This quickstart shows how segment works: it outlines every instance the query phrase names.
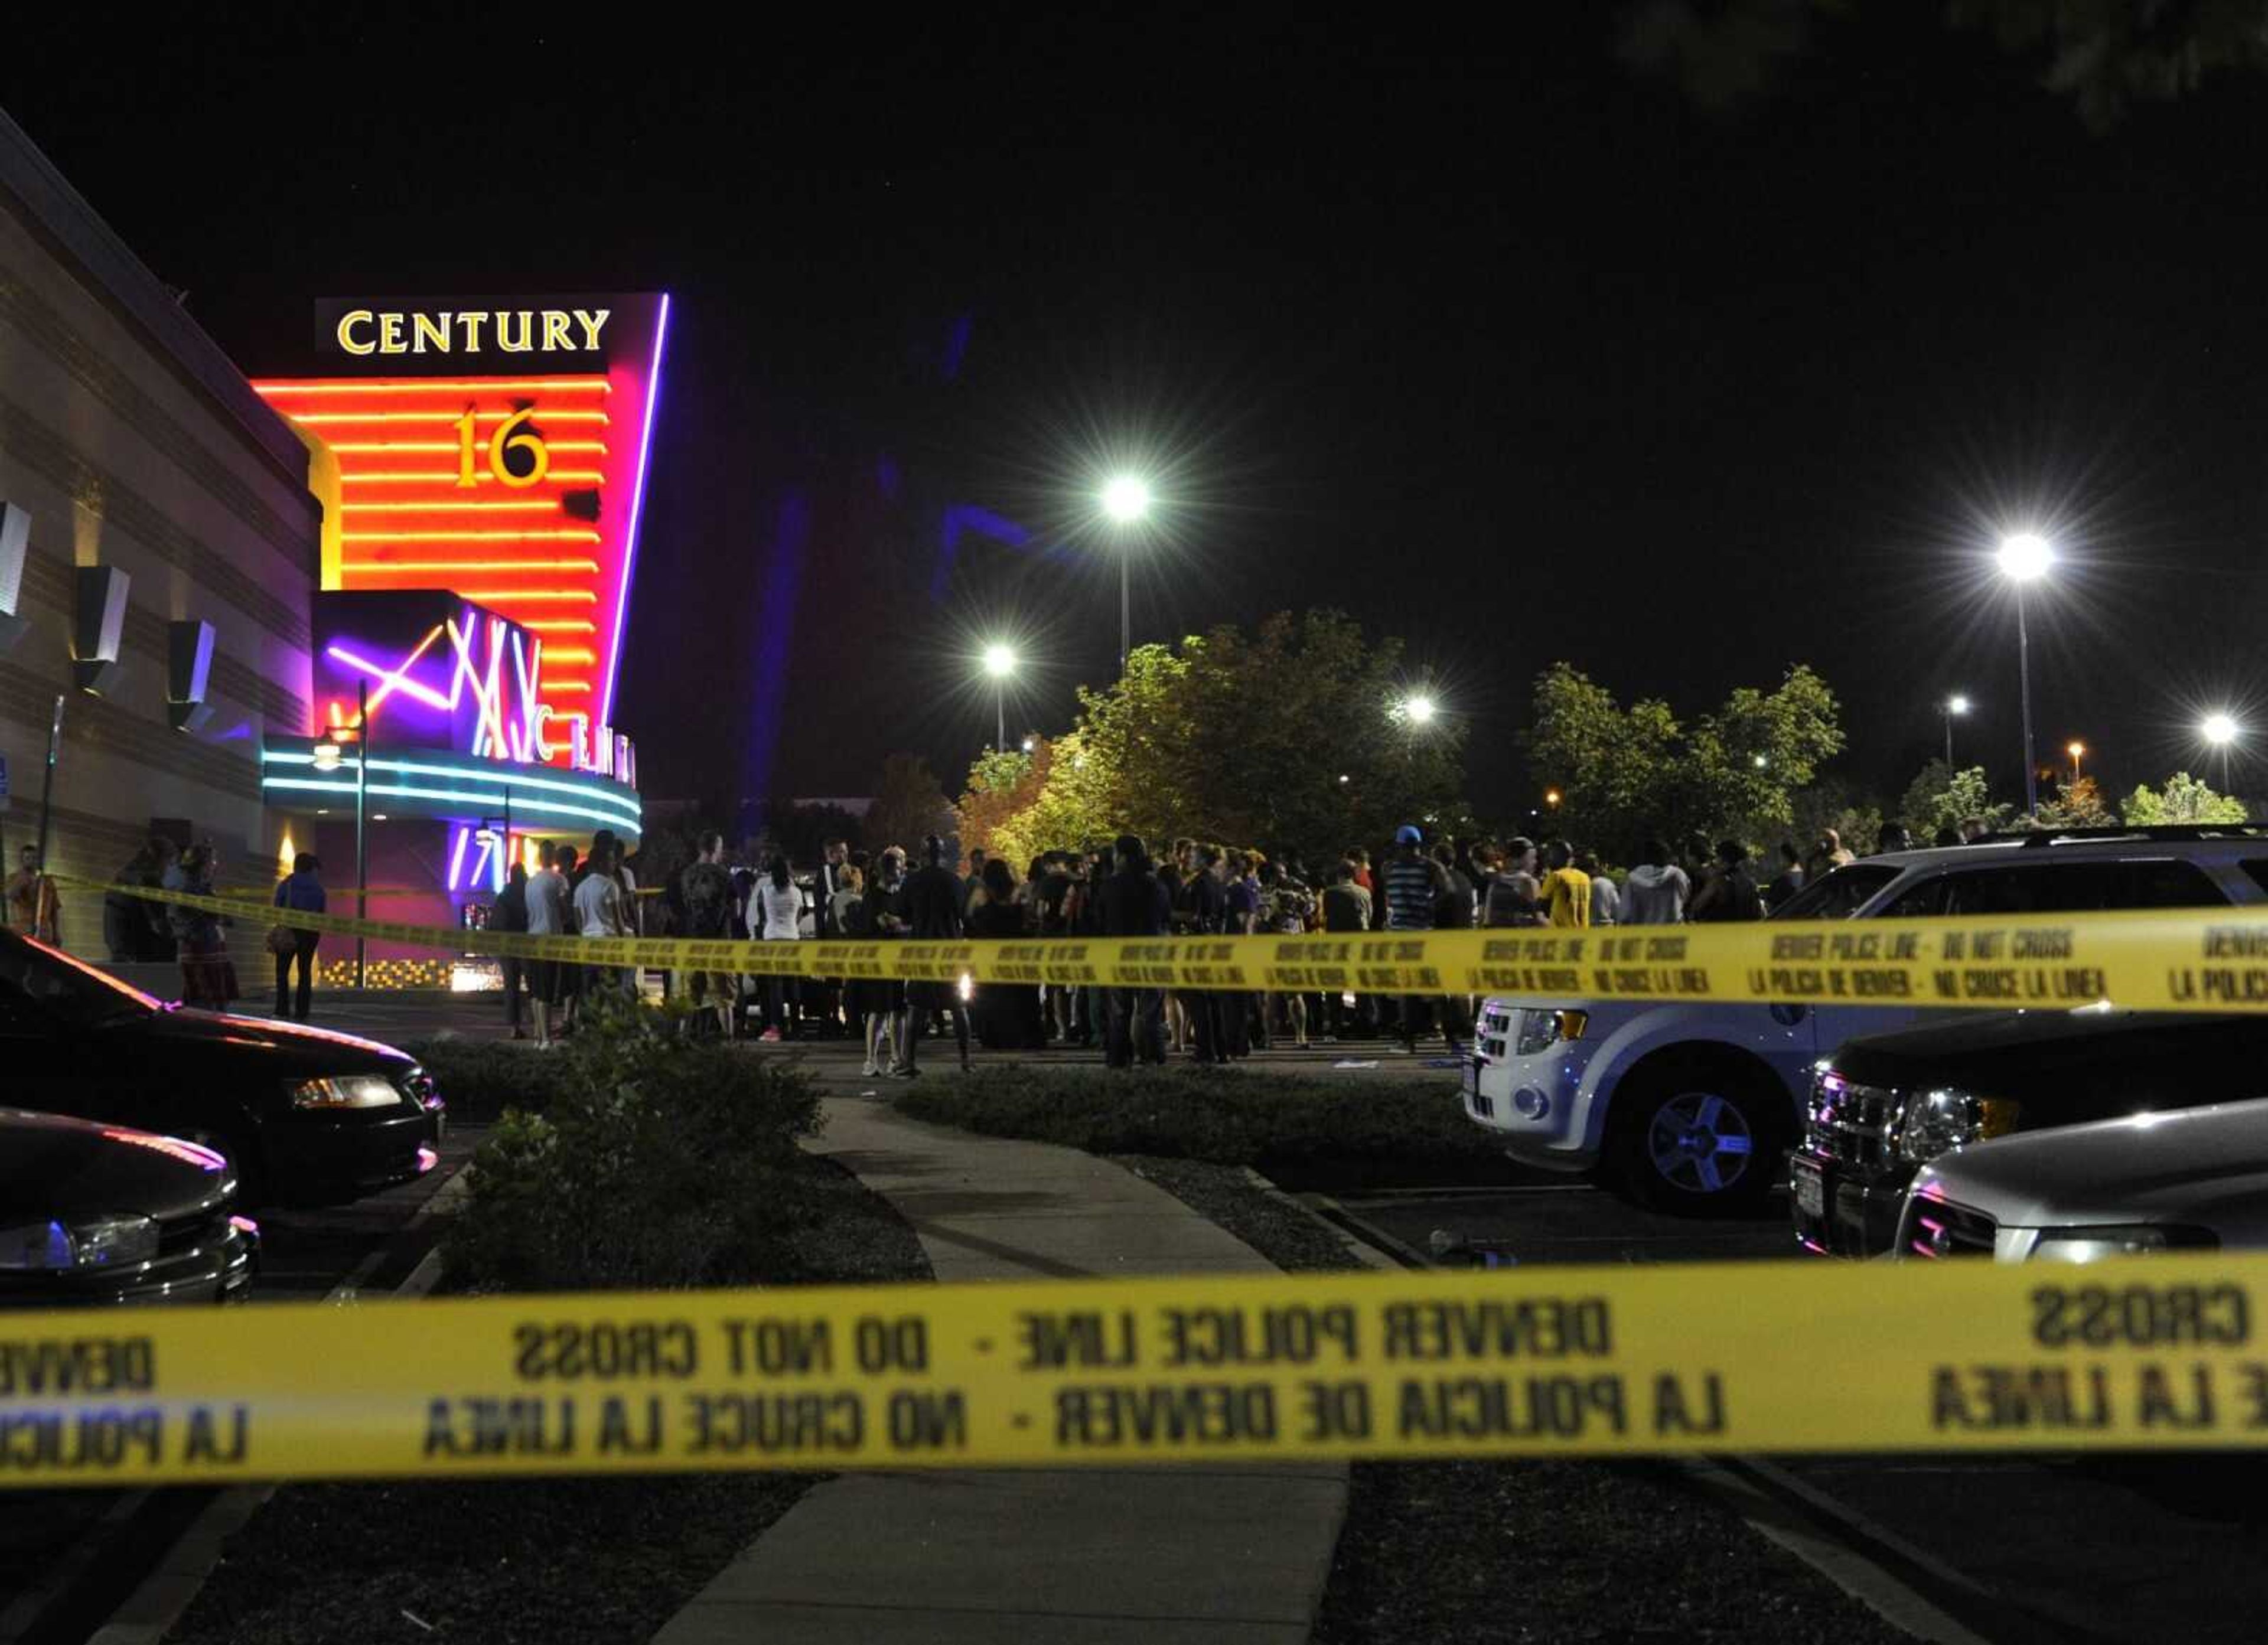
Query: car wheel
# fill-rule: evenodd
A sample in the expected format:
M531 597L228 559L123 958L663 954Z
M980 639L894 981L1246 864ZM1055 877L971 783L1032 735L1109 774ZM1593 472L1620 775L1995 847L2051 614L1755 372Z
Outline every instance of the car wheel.
M1732 1214L1755 1210L1770 1191L1788 1144L1792 1123L1788 1095L1768 1073L1735 1065L1705 1062L1671 1064L1643 1072L1615 1094L1612 1163L1616 1179L1631 1197L1652 1208L1683 1215Z

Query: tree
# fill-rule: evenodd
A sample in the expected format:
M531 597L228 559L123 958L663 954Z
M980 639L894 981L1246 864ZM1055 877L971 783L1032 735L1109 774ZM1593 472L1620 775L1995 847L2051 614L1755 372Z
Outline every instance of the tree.
M954 804L955 825L962 849L994 852L997 832L1035 801L1046 779L1053 753L1047 740L1035 738L1032 751L985 749L971 764L961 797Z
M1997 830L2013 815L2013 806L1991 803L1984 768L1974 766L1955 772L1943 759L1932 758L1907 787L1896 811L1921 845L1933 844L1940 830L1977 817Z
M814 863L821 859L826 841L839 839L856 844L862 839L861 819L840 806L828 804L797 804L787 798L769 800L761 809L761 833L764 852L779 851L797 865Z
M2082 777L2062 786L2055 797L2039 805L2037 815L2041 825L2055 828L2098 827L2114 825L2117 820L2105 803L2094 777Z
M2243 802L2218 793L2185 772L2177 772L2169 778L2162 791L2154 791L2146 784L2138 786L2122 806L2123 820L2132 826L2187 824L2242 823L2248 819Z
M1819 764L1843 747L1838 707L1830 687L1807 666L1794 665L1773 690L1741 687L1717 710L1686 725L1664 701L1648 699L1621 709L1609 692L1569 665L1560 662L1537 678L1528 749L1537 786L1560 792L1559 830L1614 853L1628 852L1649 834L1735 835L1752 843L1790 829L1794 820L1793 796L1814 782Z
M1076 729L1034 753L1034 769L1020 775L976 765L958 810L1011 856L1079 846L1129 830L1157 842L1183 834L1319 862L1355 843L1381 841L1397 823L1458 815L1463 729L1452 716L1418 724L1395 717L1405 692L1400 642L1366 643L1358 624L1336 611L1271 615L1250 633L1226 626L1174 645L1138 648L1120 680L1103 689L1081 689Z
M876 783L875 797L863 821L862 833L870 848L878 851L895 844L904 848L917 866L922 841L926 834L949 834L953 822L952 810L935 775L920 756L900 753L886 757Z

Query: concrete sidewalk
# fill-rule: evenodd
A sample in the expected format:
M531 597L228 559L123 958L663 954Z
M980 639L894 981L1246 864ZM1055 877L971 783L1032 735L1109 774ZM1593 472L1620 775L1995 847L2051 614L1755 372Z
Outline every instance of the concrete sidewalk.
M1344 1466L1148 1470L978 1471L848 1476L817 1486L659 1633L654 1645L810 1645L905 1641L1164 1641L1170 1645L1304 1645L1346 1505ZM983 1138L903 1120L876 1098L829 1098L826 1134L819 1146L891 1201L915 1228L940 1281L1272 1271L1259 1255L1169 1194L1101 1159L1056 1146Z

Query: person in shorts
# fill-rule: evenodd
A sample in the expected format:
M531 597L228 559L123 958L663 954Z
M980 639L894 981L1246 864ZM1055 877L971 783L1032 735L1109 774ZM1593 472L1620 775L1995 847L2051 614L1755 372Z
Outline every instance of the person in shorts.
M530 936L556 936L563 934L561 911L565 903L565 882L556 869L557 848L548 843L539 850L540 869L529 877L525 892L526 930ZM532 1000L532 1014L537 1047L547 1048L551 1045L551 1012L561 1002L561 962L550 958L528 960L526 968Z

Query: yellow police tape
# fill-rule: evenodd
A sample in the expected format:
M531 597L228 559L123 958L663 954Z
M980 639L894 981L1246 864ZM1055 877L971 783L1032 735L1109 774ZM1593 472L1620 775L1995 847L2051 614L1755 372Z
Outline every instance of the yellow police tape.
M1115 988L1436 995L1509 995L1551 1002L1625 999L1930 1008L2076 1007L2106 1002L2123 1008L2219 1011L2268 1011L2268 907L2010 917L1551 929L1487 929L1330 935L930 942L906 940L774 942L527 936L301 913L253 901L66 879L65 883L204 909L239 920L470 953L601 966L843 979L1078 984Z
M557 1296L411 1303L0 1315L0 1485L696 1470L1297 1461L1323 1458L1833 1451L2250 1448L2268 1443L2268 1348L2254 1331L2268 1293L2268 1257L2163 1257L2079 1267L1950 1262L1862 1267L1820 1262Z

